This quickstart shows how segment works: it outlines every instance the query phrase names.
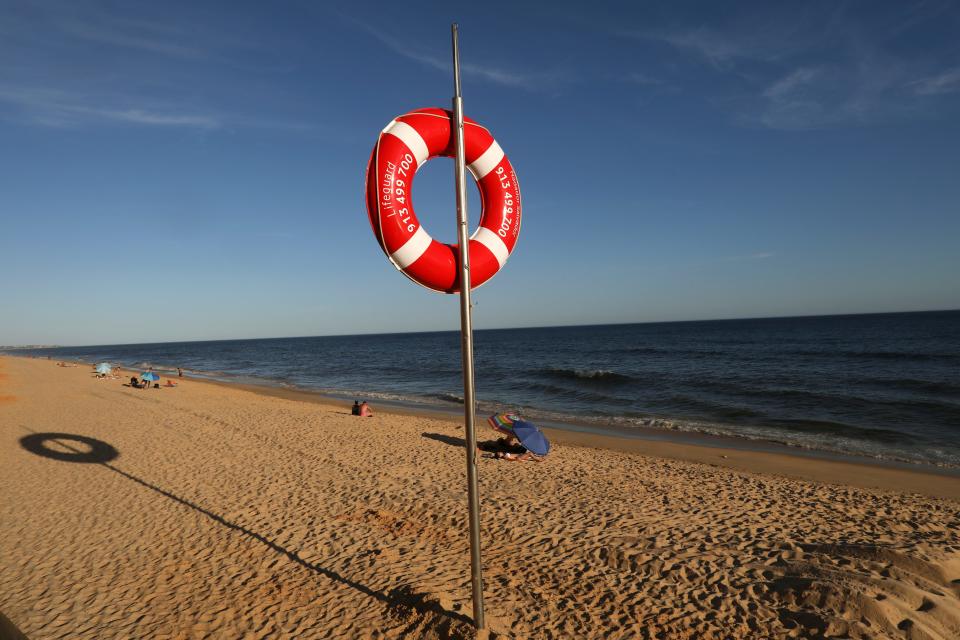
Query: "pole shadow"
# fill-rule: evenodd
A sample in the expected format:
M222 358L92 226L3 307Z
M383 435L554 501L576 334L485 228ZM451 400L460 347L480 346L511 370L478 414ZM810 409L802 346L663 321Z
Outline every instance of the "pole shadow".
M427 432L421 434L423 437L456 447L463 448L466 446L466 441L462 438L435 433L425 433Z
M485 440L477 442L477 447L480 451L491 454L507 452L517 454L522 454L526 450L517 445L512 446L507 444L502 440ZM422 437L440 442L458 448L465 448L466 444L465 439L453 436L442 434L425 432L421 434Z
M20 439L21 447L33 454L58 461L97 464L163 496L203 514L217 523L252 539L301 566L333 581L344 585L396 609L413 609L422 615L431 614L440 618L436 626L444 628L464 624L472 626L472 619L462 614L442 608L436 602L427 602L411 595L409 587L403 586L393 589L386 594L350 579L332 570L308 561L295 552L287 549L263 535L231 521L197 504L110 464L119 454L116 448L105 442L89 437L66 433L47 432L33 433ZM47 441L54 441L72 453L58 451L47 446ZM83 451L71 445L65 441L78 442L90 447L90 451Z

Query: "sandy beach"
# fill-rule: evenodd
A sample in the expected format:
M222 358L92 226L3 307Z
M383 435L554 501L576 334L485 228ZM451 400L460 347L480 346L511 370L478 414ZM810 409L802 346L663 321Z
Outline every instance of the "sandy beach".
M472 638L462 427L449 419L380 411L371 419L352 417L347 405L186 379L176 388L140 390L92 377L88 366L60 368L53 362L0 356L0 637L57 638ZM668 442L627 441L579 434L551 433L556 449L543 464L480 459L487 623L493 638L960 638L960 479L900 469Z

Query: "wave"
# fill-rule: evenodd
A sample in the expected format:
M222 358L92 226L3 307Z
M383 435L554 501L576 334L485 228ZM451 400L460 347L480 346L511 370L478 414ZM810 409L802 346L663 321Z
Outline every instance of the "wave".
M783 351L784 355L793 355L817 357L826 357L881 360L906 361L934 361L953 362L960 361L960 354L952 353L933 353L915 352L835 350L824 349L822 350L793 350Z
M680 408L690 411L706 412L709 416L727 419L742 418L763 418L764 413L748 407L737 405L732 405L714 401L703 397L695 397L684 395L672 395L669 401Z
M708 356L730 356L739 360L750 359L776 359L789 356L841 359L860 359L890 361L960 362L960 353L938 353L883 350L869 351L860 351L849 349L773 349L768 347L758 350L751 348L743 349L743 345L733 345L730 349L675 347L653 347L649 346L617 348L604 350L604 353L611 355L634 354L642 355L703 357Z
M736 352L717 349L670 348L668 347L626 347L628 348L606 350L606 353L617 355L625 353L635 354L656 355L682 355L699 356L730 355Z
M423 397L442 401L447 402L459 404L464 404L464 398L460 396L454 394L446 393L436 393L434 394L427 394Z
M601 382L626 383L635 380L635 378L609 370L601 369L548 368L537 370L536 373L544 376L563 379L584 380L588 381Z
M632 404L632 400L604 394L581 388L569 388L541 382L523 382L517 386L524 390L540 392L550 396L603 405L611 405L628 406Z
M878 378L866 380L869 383L881 387L892 387L912 391L937 394L960 394L960 384L948 382L944 382L907 378L893 379Z
M849 425L819 421L808 421L804 428L799 420L792 424L763 421L752 423L741 421L729 422L625 413L617 415L607 414L586 416L536 410L528 410L524 412L530 419L551 421L558 425L583 425L607 434L605 429L614 428L613 433L642 429L670 431L777 444L813 452L818 451L844 456L856 455L881 460L960 469L960 451L951 446L944 447L932 441L902 438L895 447L887 439L892 432L870 433L869 429L854 428L854 434L841 432Z
M817 433L821 434L889 444L898 444L907 442L914 437L908 434L880 428L863 427L841 422L805 419L774 419L767 422L803 433Z

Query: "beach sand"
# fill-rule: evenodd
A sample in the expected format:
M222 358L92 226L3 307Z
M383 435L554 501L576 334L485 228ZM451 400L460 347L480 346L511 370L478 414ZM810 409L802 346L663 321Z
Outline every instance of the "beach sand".
M1 357L0 367L0 636L36 638L472 638L462 427L446 419L379 411L370 419L349 416L349 407L187 379L176 388L139 390L91 377L87 367L59 368L52 361ZM959 638L960 623L960 479L908 471L766 453L554 433L558 446L543 464L479 459L486 608L491 637L536 638Z

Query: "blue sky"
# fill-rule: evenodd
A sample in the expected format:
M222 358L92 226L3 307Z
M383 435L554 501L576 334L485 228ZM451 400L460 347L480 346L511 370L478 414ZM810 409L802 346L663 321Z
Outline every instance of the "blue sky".
M517 169L523 196L524 220L519 242L505 269L475 293L477 328L959 308L960 296L960 8L953 2L559 3L554 4L243 2L0 2L0 344L39 343L79 344L457 329L458 299L421 289L393 270L370 232L362 196L366 162L379 130L394 117L417 107L450 105L449 24L460 22L465 111L491 129ZM438 240L454 240L453 162L438 158L419 173L412 193L422 224ZM476 221L479 201L471 187L471 217Z

